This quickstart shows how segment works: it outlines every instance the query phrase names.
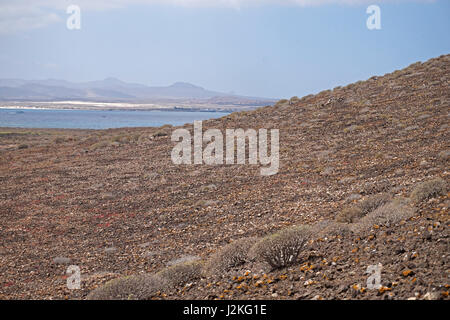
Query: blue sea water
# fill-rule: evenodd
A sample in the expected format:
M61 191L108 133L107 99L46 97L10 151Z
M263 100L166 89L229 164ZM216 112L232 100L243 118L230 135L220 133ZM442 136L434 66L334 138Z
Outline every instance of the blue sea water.
M158 127L166 124L177 125L182 125L188 123L193 123L194 120L204 120L221 117L229 114L222 112L159 111L138 111L116 110L71 110L27 109L0 109L0 127L41 128L93 129L100 129L130 127Z

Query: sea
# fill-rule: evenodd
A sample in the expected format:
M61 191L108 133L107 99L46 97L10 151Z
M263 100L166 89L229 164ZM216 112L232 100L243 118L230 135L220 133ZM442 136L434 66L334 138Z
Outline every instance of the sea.
M26 109L22 108L18 109L5 108L5 109L0 108L0 127L37 128L85 129L101 129L131 127L157 127L168 124L175 126L192 123L196 120L205 120L223 117L230 113L222 112L190 111L162 111L158 110L144 111L118 110L86 110L72 109L68 110L48 109Z

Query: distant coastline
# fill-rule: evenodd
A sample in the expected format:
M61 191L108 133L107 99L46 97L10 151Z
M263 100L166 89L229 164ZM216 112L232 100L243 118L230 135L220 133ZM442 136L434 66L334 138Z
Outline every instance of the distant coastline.
M0 102L0 109L43 110L80 110L113 111L117 110L126 111L162 111L185 112L221 112L230 113L238 111L247 111L256 109L262 106L258 105L245 105L241 106L231 105L195 104L183 105L179 104L175 105L166 104L142 103L102 102L90 101L74 101L26 102L21 101L19 102Z

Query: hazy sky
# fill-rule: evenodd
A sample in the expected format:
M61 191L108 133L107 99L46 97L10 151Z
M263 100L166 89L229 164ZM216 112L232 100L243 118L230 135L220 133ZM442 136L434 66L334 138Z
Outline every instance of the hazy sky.
M296 95L301 96L400 69L414 62L450 53L450 0L427 1L303 0L100 0L0 0L0 78L36 79L57 78L73 81L87 81L115 77L126 81L154 85L168 85L178 81L189 82L213 90L256 96L281 98ZM65 10L69 4L78 4L81 10L81 30L70 30L65 26L68 15ZM368 30L366 26L368 15L365 8L376 3L381 9L381 30Z

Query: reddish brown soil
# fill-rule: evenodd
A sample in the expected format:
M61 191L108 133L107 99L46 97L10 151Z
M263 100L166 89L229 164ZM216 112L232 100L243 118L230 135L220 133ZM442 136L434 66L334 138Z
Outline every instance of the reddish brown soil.
M172 127L123 129L96 131L23 129L0 129L0 299L82 299L94 288L110 279L125 275L158 271L170 261L185 255L207 256L232 240L250 236L261 236L292 224L303 224L334 218L338 212L351 203L349 196L356 193L364 197L384 192L406 197L418 182L437 176L449 181L448 167L450 100L450 56L446 55L384 76L302 98L296 103L258 109L204 122L204 128L280 128L280 172L272 177L260 176L259 166L174 165L170 159ZM403 299L432 293L435 298L447 298L449 289L449 222L448 207L450 202L448 194L419 204L415 217L395 227L375 229L362 236L320 239L311 242L298 265L272 272L246 274L245 267L232 273L197 281L184 288L161 294L168 298L190 298L309 299L314 298ZM70 258L70 263L81 267L82 290L67 290L65 276L67 264L54 263L56 257ZM387 289L380 291L360 290L358 286L365 287L367 265L383 263L382 283ZM260 277L272 280L256 284Z

